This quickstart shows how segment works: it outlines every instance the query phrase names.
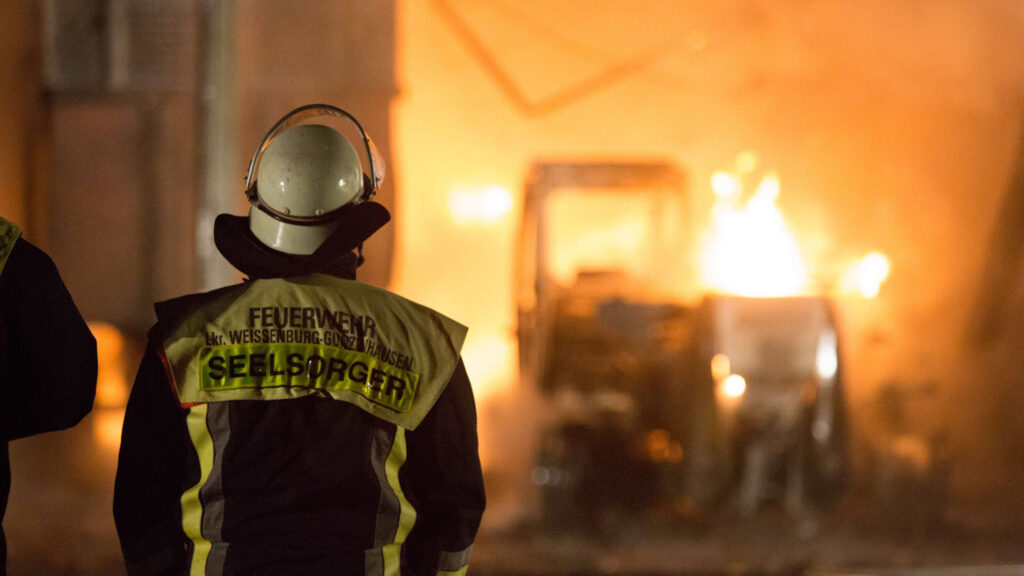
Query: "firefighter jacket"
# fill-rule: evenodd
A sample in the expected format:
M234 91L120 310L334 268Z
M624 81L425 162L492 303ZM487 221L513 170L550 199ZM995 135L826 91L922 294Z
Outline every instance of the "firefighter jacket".
M197 574L407 575L464 573L484 506L484 492L477 447L475 410L471 387L459 354L467 329L436 312L391 293L353 280L320 274L260 280L157 304L157 319L127 407L115 489L114 514L129 575Z
M68 292L55 265L47 254L22 238L17 226L0 217L0 431L4 435L0 444L0 519L5 512L10 484L10 471L7 448L8 441L40 433L68 428L79 422L92 409L97 373L96 342ZM6 550L3 534L0 530L0 575L5 574Z

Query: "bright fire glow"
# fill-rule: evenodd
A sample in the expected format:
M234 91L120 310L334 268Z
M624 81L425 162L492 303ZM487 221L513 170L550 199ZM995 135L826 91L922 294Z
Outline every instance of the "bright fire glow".
M755 193L744 204L743 199L743 182L738 175L727 172L718 172L711 178L711 185L716 197L716 202L712 210L712 222L702 255L702 272L704 285L715 291L753 297L774 297L796 295L805 291L808 283L808 273L799 248L776 204L780 188L777 177L769 175L762 179Z
M485 188L467 189L457 189L452 191L449 198L449 205L453 216L459 224L479 223L491 223L498 220L510 212L513 204L512 196L505 188L498 186L490 186Z
M469 335L462 351L462 357L469 375L477 404L481 414L478 434L480 438L479 451L482 466L486 469L490 466L495 458L501 458L501 448L496 448L491 439L495 432L492 422L488 420L484 406L495 404L510 400L506 393L514 382L516 371L516 358L512 334L494 330L479 332L470 329Z
M503 390L511 384L512 376L515 372L515 357L511 337L505 337L498 333L490 333L477 336L471 331L462 354L468 372L472 378L472 385L478 401L484 401Z
M840 281L842 292L852 294L858 294L865 298L875 298L879 293L882 285L888 277L890 272L890 265L889 260L885 255L878 252L872 252L862 258L845 271Z

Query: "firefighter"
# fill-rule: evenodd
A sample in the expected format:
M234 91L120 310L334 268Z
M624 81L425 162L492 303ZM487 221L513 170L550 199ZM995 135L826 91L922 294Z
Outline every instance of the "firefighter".
M393 575L464 574L485 503L477 443L474 398L460 352L467 329L437 312L389 292L355 281L362 243L391 218L385 207L371 200L382 179L384 169L369 138L354 118L334 106L310 105L291 111L270 130L251 160L247 181L248 217L221 214L215 221L214 242L224 257L248 277L240 284L156 304L157 317L127 405L115 485L114 517L129 575ZM315 122L324 117L354 127L370 168L365 176L355 146L332 126Z
M68 292L55 265L47 254L21 237L20 228L0 217L0 428L4 434L0 457L0 520L5 512L11 479L7 442L36 434L68 428L78 423L92 409L97 375L96 342ZM6 544L0 529L0 575L6 574Z

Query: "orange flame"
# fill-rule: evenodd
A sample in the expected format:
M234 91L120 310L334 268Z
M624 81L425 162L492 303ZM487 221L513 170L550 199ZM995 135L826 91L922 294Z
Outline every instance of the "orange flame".
M771 173L763 177L752 195L744 202L744 179L756 168L757 158L748 152L738 158L735 172L715 172L710 183L716 198L711 214L710 228L704 239L701 255L701 273L703 286L710 291L753 297L778 297L812 294L812 270L805 261L800 247L776 203L780 190L779 179ZM879 252L871 252L848 267L839 277L838 292L845 295L854 295L869 299L877 297L890 272L889 258Z
M711 228L706 238L701 263L703 282L707 288L713 291L756 297L771 297L795 295L806 291L808 283L808 272L799 247L776 204L780 187L777 177L769 175L762 179L755 193L744 204L742 179L736 173L718 172L711 178L711 185L717 199L712 211Z

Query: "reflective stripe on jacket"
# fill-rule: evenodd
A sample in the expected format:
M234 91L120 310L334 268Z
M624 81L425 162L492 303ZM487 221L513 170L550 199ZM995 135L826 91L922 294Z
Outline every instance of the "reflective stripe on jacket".
M296 569L295 555L311 566L349 567L345 572L381 576L402 575L403 548L414 533L421 507L433 499L434 488L406 486L413 436L454 377L469 390L459 355L467 328L438 313L386 291L354 281L316 274L297 278L258 280L200 295L187 296L157 305L163 366L182 407L192 452L180 498L181 528L188 540L189 575L275 572L278 561ZM465 482L470 520L457 533L468 532L468 540L456 539L451 543L468 548L455 554L438 551L438 573L464 573L482 505L473 418L472 467L439 472ZM437 515L436 503L425 509ZM276 573L289 573L283 564ZM416 479L424 472L420 462Z

